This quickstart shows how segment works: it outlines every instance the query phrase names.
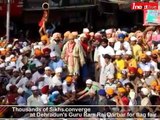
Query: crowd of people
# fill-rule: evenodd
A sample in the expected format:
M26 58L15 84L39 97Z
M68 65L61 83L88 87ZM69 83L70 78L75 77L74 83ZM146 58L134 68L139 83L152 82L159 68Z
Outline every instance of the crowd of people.
M160 105L160 45L159 41L160 29L159 27L148 27L143 31L139 30L131 31L117 29L113 28L105 30L101 30L96 32L92 32L88 28L84 28L82 33L78 33L77 31L67 31L63 34L57 32L55 33L46 32L46 34L41 36L40 41L30 42L32 41L19 41L19 39L14 39L13 42L8 42L4 39L1 39L0 44L0 104L3 105L65 105L112 105L132 106L131 108L127 107L116 107L112 108L106 107L97 110L103 112L109 111L113 112L118 111L129 112L133 112L134 110L133 106L140 105L141 106L141 112L152 112L158 114L160 110L155 107L146 107L152 105Z

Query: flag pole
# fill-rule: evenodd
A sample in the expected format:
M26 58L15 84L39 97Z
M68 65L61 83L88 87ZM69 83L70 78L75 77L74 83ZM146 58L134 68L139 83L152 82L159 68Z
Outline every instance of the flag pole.
M6 21L6 40L9 41L10 33L10 0L7 0L7 8Z

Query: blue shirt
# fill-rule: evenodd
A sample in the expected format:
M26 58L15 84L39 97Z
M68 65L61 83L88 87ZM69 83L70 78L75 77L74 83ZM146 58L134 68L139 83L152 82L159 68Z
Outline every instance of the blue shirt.
M59 60L55 62L56 61L52 61L49 63L49 67L54 71L55 71L55 69L59 67L64 68L65 66L65 65L62 59L59 59Z
M17 101L17 104L20 105L27 105L27 101L24 97L20 96Z

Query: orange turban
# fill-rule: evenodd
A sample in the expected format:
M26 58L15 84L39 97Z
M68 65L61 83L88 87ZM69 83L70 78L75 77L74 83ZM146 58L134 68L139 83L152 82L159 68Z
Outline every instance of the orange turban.
M1 55L6 55L7 51L6 50L2 50L1 53Z
M71 83L72 81L72 77L71 76L67 76L66 78L66 82Z
M147 57L147 55L145 54L141 54L140 58L142 59L146 59Z
M151 84L151 86L156 87L158 85L157 81L152 81Z
M121 87L119 88L118 89L118 93L125 93L126 91L126 89L122 87Z
M35 49L34 51L34 55L37 57L42 55L42 53L40 49Z
M157 87L156 85L156 90L159 91L160 91L160 85L158 85Z
M108 88L106 91L107 94L109 95L113 95L114 94L114 90L112 88Z

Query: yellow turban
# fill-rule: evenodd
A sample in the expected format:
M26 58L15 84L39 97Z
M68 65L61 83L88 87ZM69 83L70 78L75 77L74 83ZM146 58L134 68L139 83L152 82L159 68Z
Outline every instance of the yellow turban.
M151 86L156 87L158 85L157 81L152 81L151 84Z
M147 57L147 55L145 54L141 54L140 57L142 59L146 59Z
M114 90L112 88L108 88L106 91L107 94L109 95L113 95L114 94Z
M140 68L139 67L137 71L141 76L143 74L143 70Z
M72 34L74 37L75 38L77 38L78 34L78 32L77 31L73 31Z
M64 34L64 38L68 38L68 37L70 33L70 31L66 31Z
M157 49L152 51L152 55L157 55L158 54L158 50Z
M69 40L73 40L74 39L74 35L73 34L69 34L68 39Z
M41 41L47 41L45 42L49 43L49 40L47 35L43 35L41 38Z
M119 88L118 89L118 93L125 93L126 91L126 89L122 87L121 87Z

